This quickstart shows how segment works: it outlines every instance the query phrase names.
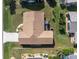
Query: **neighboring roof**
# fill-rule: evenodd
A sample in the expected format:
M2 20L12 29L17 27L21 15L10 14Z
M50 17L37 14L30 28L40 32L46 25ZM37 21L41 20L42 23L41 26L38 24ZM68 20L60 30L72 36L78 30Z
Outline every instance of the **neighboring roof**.
M60 0L60 4L72 3L77 3L77 0Z
M77 0L64 0L67 2L65 3L70 3L77 2Z
M77 12L69 12L71 22L77 22Z
M68 58L71 59L77 59L77 55L71 54L73 55L69 55Z
M70 24L70 28L69 32L72 33L78 32L77 31L77 22L71 22Z
M69 33L70 31L70 33L74 33L77 32L77 12L68 12L69 16L69 20L68 22L70 25Z
M75 34L75 43L77 43L77 31Z
M70 31L69 32L73 33L77 32L77 12L69 12L70 18Z

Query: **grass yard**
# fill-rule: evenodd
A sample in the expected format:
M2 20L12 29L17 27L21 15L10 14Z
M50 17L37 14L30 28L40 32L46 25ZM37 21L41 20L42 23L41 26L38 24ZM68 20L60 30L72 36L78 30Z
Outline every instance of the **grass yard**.
M3 43L3 48L4 54L3 52L4 56L4 59L10 59L11 55L11 52L14 47L21 47L17 44L19 43L12 42L8 42L4 44Z
M17 27L21 22L22 24L22 15L17 13L18 14L12 15L10 13L9 6L8 6L4 7L3 22L3 26L4 24L3 29L4 31L11 32L15 32Z
M72 46L68 46L60 45L60 43L57 47L56 45L55 48L21 48L23 47L18 44L20 43L14 42L8 42L3 45L4 47L3 46L4 52L4 59L11 59L9 58L13 56L17 58L15 59L21 59L21 54L27 53L31 54L32 53L49 53L47 54L51 55L57 54L58 51L66 47L66 48L70 48ZM64 43L65 44L67 45L68 44ZM60 47L59 48L59 46L60 46Z

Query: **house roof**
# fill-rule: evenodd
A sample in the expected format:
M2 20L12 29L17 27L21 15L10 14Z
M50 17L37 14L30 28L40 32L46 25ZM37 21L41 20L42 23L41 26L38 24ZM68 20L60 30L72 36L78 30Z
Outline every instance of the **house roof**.
M53 38L53 33L52 35L53 31L44 31L37 37L40 38L51 38L49 37Z
M23 15L23 31L20 32L20 36L21 38L26 37L31 37L33 34L34 32L34 35L39 35L42 31L43 33L44 28L43 30L43 26L44 18L43 20L44 16L44 13L40 11L31 11L29 12L25 12Z
M77 0L65 0L66 3L70 3L77 2Z
M77 31L77 12L69 12L70 23L69 21L70 25L70 29L69 32L72 33L78 32Z
M30 12L25 12L23 15L23 31L19 32L19 40L20 44L52 44L53 42L53 32L51 31L44 31L44 13L40 11L28 11Z

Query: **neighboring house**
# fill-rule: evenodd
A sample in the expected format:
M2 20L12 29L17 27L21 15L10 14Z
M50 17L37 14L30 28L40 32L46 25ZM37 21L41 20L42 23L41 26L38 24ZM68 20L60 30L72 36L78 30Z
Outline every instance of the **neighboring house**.
M76 32L77 34L77 12L68 12L66 15L66 32L70 34L69 35L71 38L72 43L73 41L76 43L78 42L76 42L77 40L76 36L77 38ZM76 41L74 41L74 40L75 40Z
M71 54L73 55L69 55L68 58L69 59L77 59L77 55Z
M76 7L77 3L77 0L60 0L60 4L62 4L68 6L75 5Z
M22 45L52 45L53 43L53 31L49 30L50 31L45 31L44 28L44 12L38 11L31 11L23 13L23 26L22 31L19 32L19 43Z

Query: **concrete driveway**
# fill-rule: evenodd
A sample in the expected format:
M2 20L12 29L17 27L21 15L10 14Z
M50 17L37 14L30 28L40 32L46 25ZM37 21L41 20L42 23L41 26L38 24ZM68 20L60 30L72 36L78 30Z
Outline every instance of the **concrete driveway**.
M14 33L8 32L3 31L3 43L8 42L18 42L18 33Z

